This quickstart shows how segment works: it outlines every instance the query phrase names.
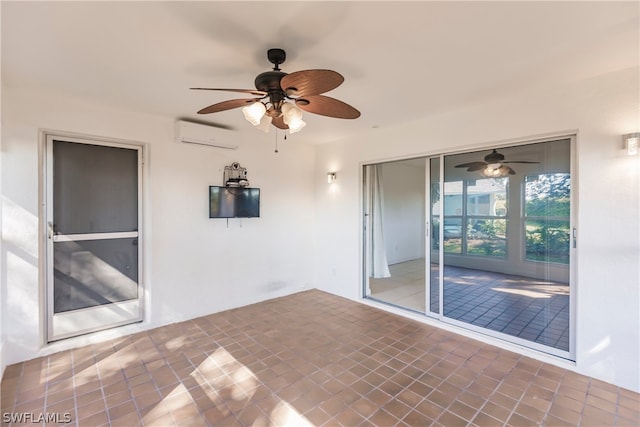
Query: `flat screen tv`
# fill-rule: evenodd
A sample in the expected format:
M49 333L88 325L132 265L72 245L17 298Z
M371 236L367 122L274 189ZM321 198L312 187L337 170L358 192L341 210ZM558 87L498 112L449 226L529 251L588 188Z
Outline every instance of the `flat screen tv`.
M209 218L251 218L260 216L260 188L255 188L209 186Z

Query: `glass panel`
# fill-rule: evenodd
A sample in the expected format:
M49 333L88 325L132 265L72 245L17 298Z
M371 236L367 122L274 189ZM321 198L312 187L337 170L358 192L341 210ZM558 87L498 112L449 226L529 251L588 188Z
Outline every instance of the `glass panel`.
M92 240L54 243L54 313L58 313L133 299L137 298L138 294L138 238L133 238L120 239Z
M429 310L433 313L439 313L440 273L439 255L440 237L440 159L434 158L429 161L430 167L430 194L431 214L430 265L429 288Z
M506 258L506 237L507 219L469 219L467 227L467 254L472 255L477 255L499 257Z
M431 241L432 255L432 262L433 260L433 256L436 255L439 248L440 221L439 217L434 216L431 221L432 225L431 235L432 237Z
M525 177L525 216L542 216L569 217L570 213L570 174L566 173L553 173L551 174L541 174Z
M452 182L444 182L444 216L457 216L462 215L463 203L463 181L456 181Z
M527 342L544 345L555 353L570 351L570 297L569 274L570 232L570 139L445 156L444 233L444 253L443 314L446 318L510 336L519 344ZM507 175L488 179L484 173L485 165L504 161Z
M527 260L569 264L570 236L570 174L566 173L548 173L525 176L525 222L524 226L525 234L525 256Z
M54 163L53 170L54 177L53 202L54 228L57 233L66 234L73 234L138 231L138 196L137 192L138 154L137 150L59 141L54 141L53 148Z
M468 181L467 189L467 209L466 214L470 216L505 216L507 213L507 192L508 178L491 178L489 179L480 179Z
M426 288L425 269L429 246L425 244L426 203L427 189L425 185L426 159L421 158L368 165L365 169L365 176L367 180L366 213L366 220L369 227L367 231L367 279L371 298L425 314Z
M462 219L460 218L445 217L443 229L444 248L444 252L451 253L462 253Z
M570 237L570 226L569 221L555 220L525 220L526 242L526 259L533 261L540 261L569 264Z

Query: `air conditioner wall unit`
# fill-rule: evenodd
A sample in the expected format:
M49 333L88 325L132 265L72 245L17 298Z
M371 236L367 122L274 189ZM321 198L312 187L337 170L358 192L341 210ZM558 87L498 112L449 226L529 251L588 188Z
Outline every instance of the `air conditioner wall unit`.
M217 148L235 150L239 147L239 137L236 133L226 129L180 120L176 122L176 142L181 143L186 143L203 145Z

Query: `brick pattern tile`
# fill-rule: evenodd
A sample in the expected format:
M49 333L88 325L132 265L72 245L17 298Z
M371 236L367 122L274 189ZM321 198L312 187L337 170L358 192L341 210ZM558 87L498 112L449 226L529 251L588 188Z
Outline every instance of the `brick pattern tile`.
M547 425L558 426L640 426L640 395L575 373L319 291L312 290L155 329L149 331L8 366L1 381L2 414L59 414L58 422L81 426L260 426L275 425L318 426L495 426ZM9 425L30 424L24 419L5 423Z

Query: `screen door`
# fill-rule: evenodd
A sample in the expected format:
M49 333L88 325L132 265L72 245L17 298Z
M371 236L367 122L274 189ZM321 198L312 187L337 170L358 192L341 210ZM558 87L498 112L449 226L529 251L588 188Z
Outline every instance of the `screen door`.
M142 320L140 275L141 243L140 236L142 147L117 144L96 144L95 142L49 136L46 141L47 163L47 284L48 342Z

